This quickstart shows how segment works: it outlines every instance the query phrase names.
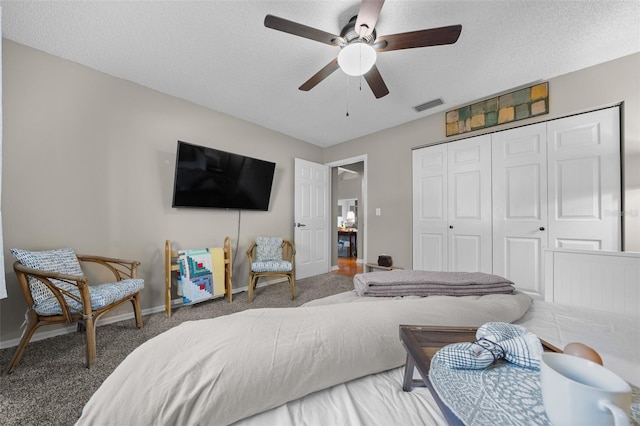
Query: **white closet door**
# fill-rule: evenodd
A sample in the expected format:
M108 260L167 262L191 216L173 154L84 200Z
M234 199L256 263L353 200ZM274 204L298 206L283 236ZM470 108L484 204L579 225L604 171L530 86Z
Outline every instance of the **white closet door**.
M447 144L427 147L413 151L412 155L413 173L413 270L447 271Z
M448 144L448 190L448 271L482 272L492 273L492 237L491 174L491 135L482 135Z
M536 124L494 133L492 139L492 182L493 204L493 273L505 277L514 282L517 289L541 297L543 292L542 261L542 251L547 245L547 158L546 123Z
M619 108L615 107L547 122L549 183L549 245L557 248L605 250L617 251L621 250L621 220L620 143Z

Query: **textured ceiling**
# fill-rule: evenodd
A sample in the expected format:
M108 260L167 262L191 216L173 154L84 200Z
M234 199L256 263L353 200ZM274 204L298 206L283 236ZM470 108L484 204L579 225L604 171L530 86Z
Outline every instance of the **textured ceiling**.
M457 44L380 53L376 63L391 93L376 100L365 82L337 71L309 92L296 89L337 55L339 48L265 28L262 21L268 13L336 34L359 8L359 1L233 1L73 1L1 1L3 37L78 63L324 147L372 133L518 87L640 51L640 1L501 0L497 1L422 0L418 1L386 0L376 27L378 36L456 24L464 26ZM411 107L441 97L446 104L417 114Z

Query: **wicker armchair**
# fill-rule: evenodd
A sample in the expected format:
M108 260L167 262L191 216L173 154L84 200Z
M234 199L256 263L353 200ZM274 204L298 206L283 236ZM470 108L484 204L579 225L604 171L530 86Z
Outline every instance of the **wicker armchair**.
M248 301L252 302L254 293L259 277L283 276L287 276L290 285L292 301L295 297L295 268L294 257L296 252L293 243L278 237L257 237L247 252L250 267Z
M28 324L20 343L3 374L9 374L19 362L30 340L37 329L44 325L78 323L78 331L86 331L86 364L89 369L96 361L96 347L95 334L96 322L101 316L128 301L132 303L138 329L143 327L139 301L139 292L144 286L144 280L137 278L137 268L141 262L97 256L77 255L69 248L35 252L14 249L10 250L18 260L13 266L28 305L27 317ZM89 279L84 275L79 262L89 262L101 265L113 274L115 281L110 283L88 286Z

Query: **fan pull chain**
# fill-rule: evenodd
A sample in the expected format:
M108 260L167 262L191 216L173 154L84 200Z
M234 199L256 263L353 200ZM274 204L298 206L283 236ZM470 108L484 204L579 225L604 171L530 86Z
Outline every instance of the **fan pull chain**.
M360 63L359 69L362 70L362 42L359 47L360 53L360 58L359 56ZM359 77L359 89L361 92L362 88L362 73Z
M346 117L349 117L349 77L350 76L346 75L346 113Z

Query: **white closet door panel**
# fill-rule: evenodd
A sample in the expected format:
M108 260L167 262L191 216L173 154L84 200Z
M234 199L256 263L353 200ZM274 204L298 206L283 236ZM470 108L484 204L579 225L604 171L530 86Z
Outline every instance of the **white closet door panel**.
M620 142L619 109L616 107L548 122L547 126L549 182L549 245L558 248L608 250L617 251L621 250L621 221Z
M542 123L495 133L492 136L492 183L493 205L493 270L495 274L503 276L513 281L518 290L542 297L543 287L541 272L542 249L547 246L547 179L546 124Z
M422 198L420 205L419 216L420 220L429 220L442 221L446 220L445 212L446 210L445 176L431 176L429 177L424 177L418 182L420 194Z
M492 234L491 211L491 135L480 136L454 142L448 144L448 219L447 223L449 227L448 258L448 270L473 272L478 271L492 273Z
M600 162L599 156L595 155L588 158L557 160L555 166L556 178L555 185L557 198L556 215L558 220L574 220L579 219L600 220L600 210L601 196L599 189L601 179Z
M453 175L453 194L452 199L453 203L450 207L450 218L455 220L460 219L467 219L482 220L482 210L483 204L481 199L482 193L482 179L480 170L458 173Z
M479 271L489 273L492 271L487 271L483 266L483 262L486 255L482 250L483 237L480 235L464 235L459 233L451 233L450 240L450 248L449 271L475 272Z
M501 247L503 256L500 260L502 270L498 271L494 271L495 274L503 276L514 282L516 289L530 294L534 296L543 297L544 286L542 272L542 250L541 245L543 242L541 238L537 237L525 238L527 237L514 237L508 236L503 239Z
M413 269L441 271L447 270L446 256L447 252L447 148L445 144L413 150Z
M420 266L419 268L416 267L414 262L414 269L430 271L447 271L446 252L446 248L447 234L445 233L432 234L422 233L418 235L416 241L418 245L417 249L420 254L419 258Z

